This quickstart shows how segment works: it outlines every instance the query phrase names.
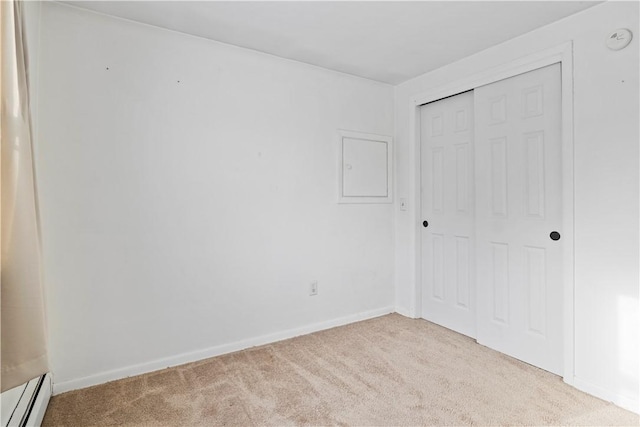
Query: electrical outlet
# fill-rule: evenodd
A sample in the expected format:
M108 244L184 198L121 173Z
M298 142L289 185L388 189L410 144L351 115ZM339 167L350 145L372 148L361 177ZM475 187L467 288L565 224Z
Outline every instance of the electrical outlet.
M309 294L310 296L314 296L318 294L318 281L314 281L310 283L310 289Z

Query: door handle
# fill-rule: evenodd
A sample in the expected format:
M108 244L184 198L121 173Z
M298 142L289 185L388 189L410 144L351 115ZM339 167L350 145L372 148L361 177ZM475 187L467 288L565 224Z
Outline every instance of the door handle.
M428 227L429 223L428 225L428 221L424 220L422 223L422 224L424 228Z
M561 237L560 233L556 231L552 231L550 234L550 236L551 240L556 241L560 239Z

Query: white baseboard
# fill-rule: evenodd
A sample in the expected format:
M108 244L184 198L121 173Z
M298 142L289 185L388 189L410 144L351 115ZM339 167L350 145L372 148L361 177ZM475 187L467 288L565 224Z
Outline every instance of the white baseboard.
M578 389L601 399L611 402L618 406L638 414L640 414L640 397L638 396L633 397L620 394L606 389L602 387L574 376L571 382L565 381Z
M396 306L395 308L395 312L405 317L415 319L419 318L419 316L414 315L413 311L408 309L404 307Z
M394 312L394 307L385 307L368 311L284 331L260 336L191 352L117 369L59 383L55 382L54 376L53 391L54 395L69 391L88 387L124 378L147 373L173 366L180 365L253 347L267 344L331 328L377 317Z

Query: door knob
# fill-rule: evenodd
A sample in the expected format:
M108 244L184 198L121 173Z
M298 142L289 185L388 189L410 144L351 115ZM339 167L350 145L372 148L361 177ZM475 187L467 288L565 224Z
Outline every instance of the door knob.
M552 231L550 234L550 238L555 241L559 240L561 237L560 233L556 231Z
M429 223L428 225L428 221L424 220L422 223L423 227L426 227L424 228L428 227Z

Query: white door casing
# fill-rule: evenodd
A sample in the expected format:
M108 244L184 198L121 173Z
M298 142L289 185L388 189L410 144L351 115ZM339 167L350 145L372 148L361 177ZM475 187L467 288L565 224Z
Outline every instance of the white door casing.
M471 91L421 106L421 157L422 218L423 226L421 235L423 271L422 317L468 336L475 337L475 304L474 279L475 275L474 258L474 221L473 94Z
M559 375L563 375L563 278L562 261L564 240L551 240L550 233L556 230L562 237L562 162L561 65L555 64L477 88L474 92L475 134L477 305L477 341L482 344Z

